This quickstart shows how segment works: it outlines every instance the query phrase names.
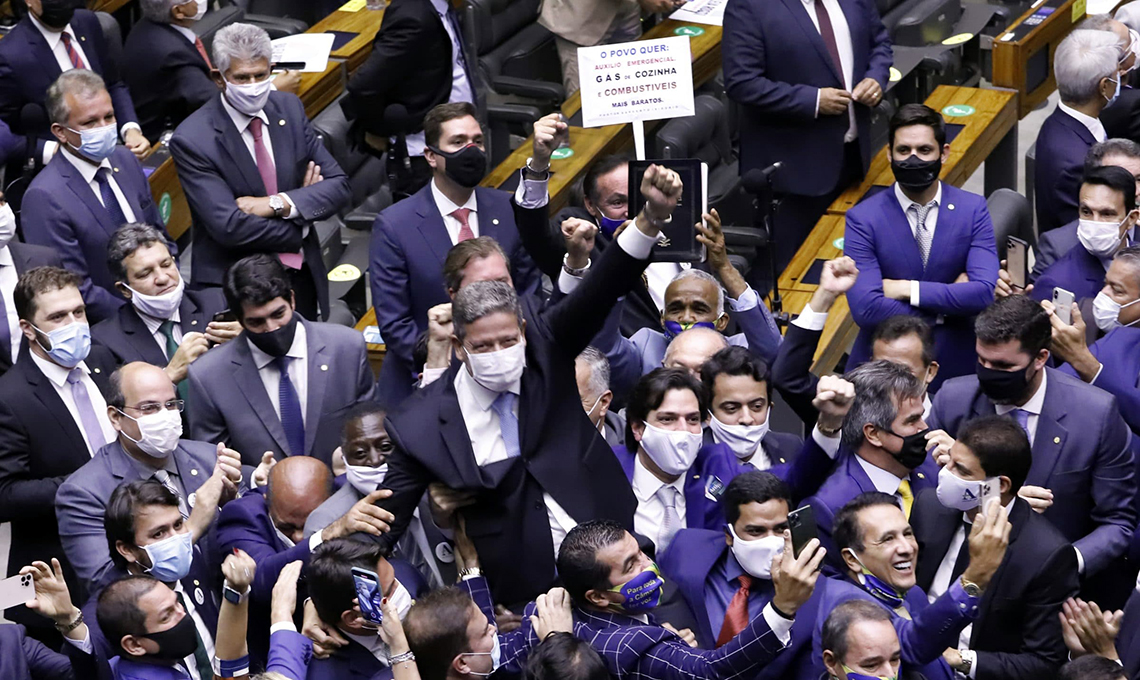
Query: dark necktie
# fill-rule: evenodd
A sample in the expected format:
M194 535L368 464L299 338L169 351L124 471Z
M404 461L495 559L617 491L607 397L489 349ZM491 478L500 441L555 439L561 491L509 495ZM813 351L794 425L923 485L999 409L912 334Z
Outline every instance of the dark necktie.
M110 169L103 167L98 169L96 176L96 180L99 185L101 198L104 206L108 213L116 229L129 222L122 210L110 183Z
M840 77L841 86L845 86L844 79L844 73L831 20L828 12L824 4L823 0L814 0L814 5L819 26L820 34L830 55L836 70Z
M752 580L751 576L743 574L738 577L740 586L732 598L727 608L724 620L716 642L717 647L721 647L746 628L749 622L748 602Z
M7 357L14 363L15 359L12 353L12 338L7 315L7 303L2 293L0 293L0 353ZM1 268L10 265L0 265Z
M962 526L965 533L964 539L956 557L952 573L951 585L957 580L969 565L969 537L971 526L963 521Z
M206 680L214 678L212 667L203 641L196 625L194 627L197 644L193 654L194 660L201 680ZM176 591L179 602L186 611L186 616L191 616L186 605L187 601L184 592Z
M291 358L287 356L275 358L273 363L280 375L278 395L281 422L290 450L290 455L305 455L305 436L303 416L298 395L289 377L288 366Z
M69 58L74 68L79 69L86 69L87 67L78 52L71 43L72 39L70 34L66 31L61 33L61 39L64 45Z
M174 324L173 320L165 320L159 325L159 330L165 339L165 349L166 357L168 361L173 357L178 350L179 346L174 337ZM185 379L176 385L176 391L179 399L185 400L188 390L187 384Z

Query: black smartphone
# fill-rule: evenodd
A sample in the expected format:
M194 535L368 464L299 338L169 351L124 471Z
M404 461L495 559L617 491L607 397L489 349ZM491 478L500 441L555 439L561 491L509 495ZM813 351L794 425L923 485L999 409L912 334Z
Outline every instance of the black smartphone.
M275 72L291 70L301 70L305 68L307 62L299 61L292 62L277 62L273 64L271 70Z
M789 513L787 518L793 549L793 557L798 558L806 545L814 538L818 538L818 532L813 510L811 506L805 506Z
M212 318L212 322L216 322L220 323L225 322L232 322L237 321L236 315L229 309L225 309L215 314Z
M1015 288L1022 290L1026 288L1028 280L1028 242L1012 236L1008 236L1006 246L1007 271L1011 279L1011 285Z

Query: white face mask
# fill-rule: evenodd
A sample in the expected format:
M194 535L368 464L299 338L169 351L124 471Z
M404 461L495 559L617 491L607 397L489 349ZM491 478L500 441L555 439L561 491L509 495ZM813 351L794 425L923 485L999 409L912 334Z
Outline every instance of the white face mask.
M1137 303L1140 299L1122 305L1111 298L1102 290L1096 296L1093 303L1094 320L1098 328L1106 332L1122 325L1119 320L1120 311ZM1134 321L1126 325L1131 326L1138 321Z
M736 535L733 527L729 523L728 530L733 539L731 549L734 556L743 569L755 578L771 579L771 566L774 559L784 551L784 538L779 535L770 535L759 539L746 541Z
M397 579L392 593L388 599L395 609L400 620L404 620L413 603L412 597L405 587Z
M168 458L175 449L183 433L181 416L179 412L164 408L157 413L134 418L120 410L121 414L137 423L140 433L140 440L135 440L123 431L123 436L138 445L140 449L152 457L162 459Z
M939 470L936 492L936 496L943 506L964 512L977 508L980 504L985 493L1000 486L998 478L988 478L982 481L964 480L952 473L946 466Z
M640 444L652 461L667 475L680 475L687 471L692 465L703 443L703 433L692 433L686 430L678 431L665 430L646 423Z
M727 425L718 420L715 415L711 416L709 425L717 441L726 444L740 460L747 459L755 453L769 430L768 412L766 413L764 422L758 425Z
M141 313L157 319L168 320L172 318L174 313L180 305L183 297L185 285L180 275L176 288L167 293L155 296L143 294L129 286L123 285L132 292L131 301L132 305Z
M233 107L247 116L254 116L263 109L268 99L272 84L271 80L267 79L263 81L246 84L236 84L226 81L224 94Z
M0 248L6 247L11 242L15 235L16 231L16 222L13 210L10 204L6 202L0 208Z
M194 15L186 18L192 21L198 21L205 15L207 8L207 0L197 0L197 4L196 11ZM189 4L188 2L181 4Z
M1112 256L1120 246L1122 239L1120 232L1121 227L1127 219L1127 217L1119 223L1104 222L1082 219L1078 220L1078 238L1083 247L1091 254L1099 258L1107 258Z
M525 340L521 340L512 347L491 352L479 353L465 352L468 358L468 369L474 380L488 390L498 393L505 392L520 379L526 366Z
M346 465L346 481L361 495L366 496L376 490L382 484L389 466L386 463L378 467Z

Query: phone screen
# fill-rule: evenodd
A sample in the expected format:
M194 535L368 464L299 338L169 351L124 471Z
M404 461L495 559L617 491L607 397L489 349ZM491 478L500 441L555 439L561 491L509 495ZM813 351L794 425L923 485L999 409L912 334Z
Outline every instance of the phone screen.
M382 624L383 618L381 604L383 597L380 591L377 574L364 569L353 568L352 573L359 607L363 617L366 621L378 625Z
M1007 271L1010 275L1012 286L1019 289L1024 289L1027 285L1028 268L1027 261L1027 242L1014 237L1008 237L1006 254L1007 264Z

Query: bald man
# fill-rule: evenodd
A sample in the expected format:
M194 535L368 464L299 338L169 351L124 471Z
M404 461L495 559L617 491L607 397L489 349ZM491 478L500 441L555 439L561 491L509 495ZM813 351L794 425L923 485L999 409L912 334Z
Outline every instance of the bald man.
M680 368L689 371L695 378L700 379L700 370L704 363L716 353L729 345L729 341L718 331L701 327L695 327L681 333L669 344L662 361L662 365L667 368Z
M218 564L237 547L255 559L258 566L250 594L249 651L256 661L265 662L269 638L269 609L272 591L282 568L293 561L308 562L311 552L324 541L358 532L376 535L387 531L392 515L373 504L391 493L385 490L375 492L363 498L338 519L306 540L301 540L307 516L333 494L333 475L327 466L316 457L292 456L278 462L269 470L267 486L248 494L226 506L219 517L217 535L220 550L217 556Z
M177 399L173 384L161 368L142 362L131 362L111 374L107 408L108 415L118 437L98 451L91 460L69 477L58 489L55 502L60 534L65 555L78 576L82 594L97 587L113 569L104 527L105 509L112 493L120 484L138 479L157 479L178 495L183 516L187 517L197 535L205 534L214 520L217 508L236 497L245 485L250 469L241 467L239 453L218 444L181 439L183 401Z

